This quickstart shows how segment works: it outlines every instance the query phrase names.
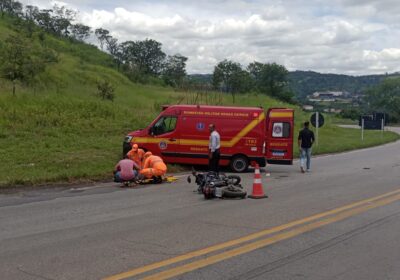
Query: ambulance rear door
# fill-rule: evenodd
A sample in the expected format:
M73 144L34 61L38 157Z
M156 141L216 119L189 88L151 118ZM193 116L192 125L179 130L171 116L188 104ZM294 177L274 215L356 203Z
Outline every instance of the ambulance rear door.
M291 165L293 162L293 155L294 121L294 113L293 109L282 109L274 108L268 110L267 117L266 145L266 156L268 164L282 164Z

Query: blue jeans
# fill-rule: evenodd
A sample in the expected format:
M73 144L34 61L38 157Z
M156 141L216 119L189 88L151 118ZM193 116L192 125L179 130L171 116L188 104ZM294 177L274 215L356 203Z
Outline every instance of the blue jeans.
M115 173L114 178L114 182L120 182L129 181L129 180L125 180L121 178L120 171L119 171ZM138 172L136 170L132 170L132 178L130 180L132 180L137 176Z
M311 148L301 148L300 153L300 166L303 167L304 167L304 162L306 159L306 164L307 170L310 170L311 160Z

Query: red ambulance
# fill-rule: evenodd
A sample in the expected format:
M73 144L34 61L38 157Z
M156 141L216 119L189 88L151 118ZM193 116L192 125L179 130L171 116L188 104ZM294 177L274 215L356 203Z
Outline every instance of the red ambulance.
M293 109L277 108L272 108L266 111L262 108L256 107L236 107L193 105L172 105L163 107L163 111L147 128L129 133L125 138L123 145L123 153L126 154L134 143L138 143L139 147L160 156L168 163L203 165L208 165L209 124L214 124L221 137L220 149L221 155L220 166L229 166L234 172L245 172L250 164L257 163L262 167L267 163L274 164L292 164L293 158L293 141L294 113Z

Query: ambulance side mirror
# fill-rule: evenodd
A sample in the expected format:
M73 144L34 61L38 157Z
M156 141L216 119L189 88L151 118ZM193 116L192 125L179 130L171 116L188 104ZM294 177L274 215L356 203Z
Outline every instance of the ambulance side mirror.
M150 127L149 131L149 135L155 136L154 135L154 127Z

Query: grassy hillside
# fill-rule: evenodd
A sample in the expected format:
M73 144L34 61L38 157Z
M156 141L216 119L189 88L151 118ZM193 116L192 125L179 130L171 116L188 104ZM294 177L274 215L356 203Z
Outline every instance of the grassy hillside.
M169 88L134 84L116 70L110 57L92 46L58 39L46 34L45 45L58 53L58 62L49 65L39 78L39 86L34 89L18 85L15 98L11 93L12 84L5 80L0 80L0 186L20 184L33 184L47 182L111 178L112 167L120 157L122 149L122 141L126 133L145 126L159 113L161 104L168 104L193 102L210 103L211 95L198 97L192 94L178 93ZM354 142L338 141L345 135L351 139L355 132L328 126L321 130L321 151L317 147L316 152L324 152L354 148ZM289 105L263 96L243 95L238 97L235 105L248 106L285 107ZM116 97L114 102L101 100L96 94L96 82L100 80L107 80L116 86ZM387 132L381 140L379 133L371 132L371 136L366 135L364 145L375 145L384 141L393 141L397 136ZM4 39L9 34L14 33L6 20L0 20L0 39ZM297 125L310 117L296 108ZM230 96L223 96L221 100L223 105L232 105Z

